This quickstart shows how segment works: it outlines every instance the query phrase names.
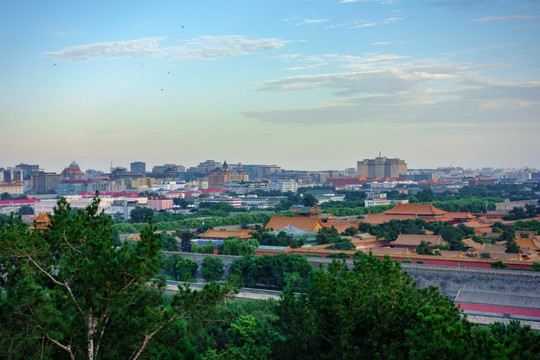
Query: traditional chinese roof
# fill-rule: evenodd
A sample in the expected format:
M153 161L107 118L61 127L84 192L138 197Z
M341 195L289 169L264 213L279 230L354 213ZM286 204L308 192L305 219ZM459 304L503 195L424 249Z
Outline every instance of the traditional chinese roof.
M290 225L294 226L296 228L301 229L307 231L312 231L316 232L323 227L321 220L317 217L285 217L273 216L265 227L267 229L282 229Z
M44 230L48 229L51 222L49 215L45 213L41 213L33 220L34 224L34 225L29 228L32 230Z
M395 215L404 215L427 216L443 216L447 213L445 211L438 209L431 204L403 204L399 203L393 208L383 212L384 214Z
M423 241L431 243L432 248L433 246L445 244L445 242L440 235L424 235L404 234L400 234L395 241L391 242L391 246L396 247L394 246L411 247L417 247Z
M290 224L285 227L281 229L276 230L272 232L270 232L270 234L275 235L279 234L280 232L284 232L289 235L313 235L317 234L313 231L309 231L301 229L300 229Z
M364 219L360 221L367 223L368 223L372 225L378 225L387 222L394 219L397 220L403 220L414 219L417 217L414 215L396 215L376 214L368 214L368 216Z
M293 212L297 213L301 215L312 215L324 212L321 210L314 206L313 207L309 207L305 206L298 209L293 211Z
M329 228L333 226L338 232L340 234L344 232L347 229L351 227L359 229L358 228L358 226L360 222L360 220L355 220L353 221L347 221L328 223L323 222L323 226Z
M517 245L519 245L522 249L527 248L531 250L536 251L540 250L540 241L533 237L534 238L520 238L516 240Z
M209 229L204 233L197 236L202 239L226 239L230 237L235 237L241 239L250 239L252 236L247 231L242 229L240 230L217 230Z

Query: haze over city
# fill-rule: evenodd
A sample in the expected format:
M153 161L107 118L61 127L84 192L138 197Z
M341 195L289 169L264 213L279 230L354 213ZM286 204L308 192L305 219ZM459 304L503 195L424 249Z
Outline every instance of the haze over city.
M47 170L60 171L74 159L84 168L109 169L111 160L115 166L127 166L138 159L150 164L175 163L193 166L206 159L247 163L275 164L292 169L340 169L354 167L357 160L381 155L406 159L411 168L447 166L478 167L540 167L539 152L540 74L539 59L540 3L533 1L471 1L314 0L309 1L87 2L4 1L0 5L0 28L3 34L0 64L0 119L3 153L1 166L35 162Z

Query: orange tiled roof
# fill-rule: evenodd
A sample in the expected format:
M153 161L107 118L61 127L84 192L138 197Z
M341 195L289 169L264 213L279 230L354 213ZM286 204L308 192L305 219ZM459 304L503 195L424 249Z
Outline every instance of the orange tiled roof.
M197 236L202 239L226 239L230 237L235 237L241 239L250 239L252 236L246 231L242 229L240 230L217 230L209 229L204 233Z
M269 229L278 230L282 229L290 225L302 230L308 231L312 231L316 232L323 227L323 223L321 221L318 217L285 217L273 216L265 227L265 229Z
M443 244L446 242L442 239L440 235L424 235L404 234L400 234L395 241L391 242L391 246L408 246L415 247L419 245L423 241L427 242L426 243L430 242L432 246Z
M446 212L435 207L431 204L398 204L393 208L383 212L384 214L399 215L431 216L444 215L447 213Z
M35 230L44 230L48 228L51 222L49 215L45 213L39 213L37 217L33 220L35 225L31 226L30 229Z
M358 230L358 226L360 222L360 220L356 220L354 221L350 221L331 223L322 223L324 227L325 227L329 228L333 226L338 232L340 234L347 229L351 227L357 228Z
M531 250L536 251L540 250L540 241L539 241L534 238L520 238L516 240L517 245L519 245L522 249L524 248L528 248Z
M364 219L360 221L367 223L368 223L372 225L376 225L384 223L394 219L399 220L403 220L414 219L417 217L414 215L396 215L376 214L368 214L368 216Z
M454 219L473 219L476 217L473 215L469 212L446 212L445 216Z

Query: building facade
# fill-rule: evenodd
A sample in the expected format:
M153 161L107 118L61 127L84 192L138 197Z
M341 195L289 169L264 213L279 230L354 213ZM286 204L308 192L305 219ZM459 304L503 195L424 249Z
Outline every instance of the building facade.
M364 176L368 178L395 178L400 177L401 174L407 174L407 165L405 161L397 158L391 159L384 157L380 156L373 159L366 159L357 162L357 172L358 176Z

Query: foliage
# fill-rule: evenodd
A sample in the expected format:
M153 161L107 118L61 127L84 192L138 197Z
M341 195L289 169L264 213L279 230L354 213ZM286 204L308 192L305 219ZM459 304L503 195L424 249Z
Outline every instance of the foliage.
M201 267L201 273L205 281L209 282L221 280L224 274L224 267L222 259L218 257L208 256L203 259Z
M491 262L491 268L498 269L504 269L508 267L509 266L501 261Z
M27 205L22 205L17 212L18 215L34 215L34 210L31 206Z
M324 227L320 229L317 233L316 238L317 243L320 244L330 244L334 243L339 242L341 241L341 237L334 226L330 227Z
M350 239L341 239L341 240L330 245L329 249L334 250L356 250L356 246L352 243Z
M421 242L416 248L416 253L422 255L434 255L433 251L432 250L429 246L430 242L421 241Z
M276 254L278 255L245 256L234 261L230 267L230 273L238 275L238 280L243 286L250 287L254 287L261 285L274 288L281 289L286 285L286 274L297 274L300 282L304 281L312 269L311 265L305 257L297 254Z
M177 251L179 250L178 243L175 237L166 233L167 232L162 232L159 237L159 243L164 251Z
M308 195L304 195L301 201L304 206L311 207L317 205L318 201L315 197L315 196L311 194L306 194Z
M178 198L173 198L173 204L181 207L182 209L186 209L188 205L192 205L193 203L193 201L187 200L183 198L177 197Z
M522 251L520 247L515 240L508 240L505 245L506 249L505 252L508 253L522 253Z
M115 245L111 217L98 213L99 199L95 198L93 204L84 211L78 210L73 212L65 199L61 199L51 219L51 228L45 231L33 232L13 221L0 229L0 262L4 276L0 277L1 294L0 299L0 356L15 358L120 358L132 353L132 359L137 359L155 335L172 323L187 316L197 317L200 310L218 302L229 292L228 288L209 286L198 293L184 287L168 301L163 296L164 282L153 280L161 266L159 238L152 223L141 233L141 240L134 244Z
M518 220L530 218L533 218L537 216L536 206L534 205L526 205L525 208L519 207L514 207L509 213L509 215L503 217L503 220Z
M177 276L176 280L184 281L188 281L192 278L196 276L198 266L197 262L189 258L181 257L176 264L176 270Z
M277 309L280 319L277 325L284 338L273 346L277 358L351 359L360 358L422 358L428 355L435 358L466 358L467 340L464 334L470 326L459 314L452 302L438 293L435 288L417 289L411 285L411 278L402 272L399 264L387 258L382 262L372 256L365 255L356 260L354 270L349 270L344 262L333 262L327 270L317 270L312 273L308 284L298 296L291 289L287 289Z
M213 254L214 254L215 250L218 248L217 245L211 242L203 245L192 245L191 251L194 253Z
M285 232L280 232L275 236L270 234L267 229L257 226L255 231L251 233L252 237L258 241L260 245L275 246L288 246L292 248L300 248L304 243L304 239L295 237L289 235Z
M259 245L258 241L254 239L242 240L232 237L234 238L229 238L224 240L222 251L222 254L227 255L245 256L246 255L254 255Z
M135 223L144 223L148 222L148 219L153 216L154 212L152 209L146 207L136 206L130 213L130 222Z
M179 231L177 231L177 236L180 235L181 241L180 248L181 246L181 251L186 252L191 252L191 246L192 248L191 240L195 237L194 233L188 230L184 230L179 234L178 235Z

